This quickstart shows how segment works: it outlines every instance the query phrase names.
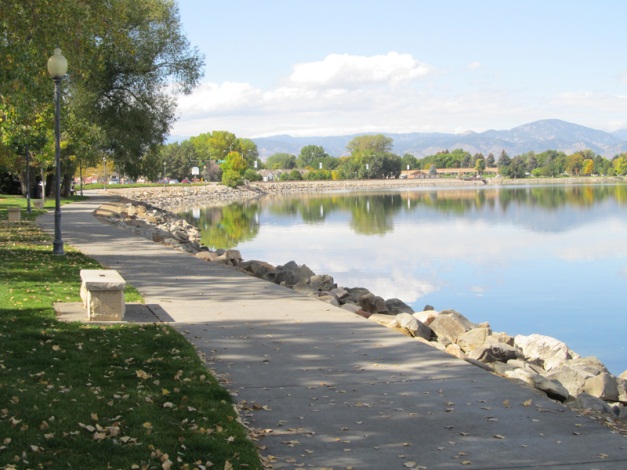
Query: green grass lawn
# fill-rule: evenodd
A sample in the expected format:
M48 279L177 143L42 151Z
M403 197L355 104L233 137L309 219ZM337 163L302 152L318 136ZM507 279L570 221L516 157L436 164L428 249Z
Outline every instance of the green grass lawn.
M171 327L159 324L101 326L57 321L52 306L54 302L79 302L80 269L102 267L66 244L66 256L53 255L51 239L32 220L38 213L28 214L23 210L21 223L6 222L6 205L25 205L25 199L2 198L0 205L0 468L114 468L160 469L177 468L262 468L254 443L248 439L246 430L238 421L229 395L205 368L191 345ZM125 293L127 301L142 300L131 286Z

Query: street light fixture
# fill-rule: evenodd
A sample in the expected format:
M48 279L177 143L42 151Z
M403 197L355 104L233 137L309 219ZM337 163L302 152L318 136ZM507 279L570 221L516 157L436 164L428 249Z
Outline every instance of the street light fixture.
M58 255L65 255L64 250L61 231L61 215L60 192L60 181L61 177L60 160L60 84L67 71L67 60L62 54L60 49L56 48L53 55L48 59L47 66L48 71L54 81L55 87L54 99L55 107L55 164L56 168L55 181L55 190L56 194L54 220L55 234L53 244L53 254Z

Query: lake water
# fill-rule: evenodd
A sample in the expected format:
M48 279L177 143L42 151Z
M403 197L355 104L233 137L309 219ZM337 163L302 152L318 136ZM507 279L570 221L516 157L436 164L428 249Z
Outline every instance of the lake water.
M583 356L598 356L614 374L627 370L627 185L593 185L587 186L550 186L422 189L314 194L266 199L220 208L196 208L185 216L202 228L203 243L212 248L238 248L245 259L264 260L276 265L292 261L309 266L315 273L332 275L338 284L347 287L364 287L384 298L400 298L419 312L427 303L437 310L455 309L474 322L489 321L494 331L504 331L512 335L537 333L557 337Z

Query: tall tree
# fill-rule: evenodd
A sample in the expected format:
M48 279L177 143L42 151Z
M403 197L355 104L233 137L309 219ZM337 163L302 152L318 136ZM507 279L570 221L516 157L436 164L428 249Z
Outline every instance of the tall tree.
M353 138L347 145L347 149L351 155L355 155L357 153L364 153L391 152L393 143L393 139L385 136L381 133L376 135L364 135Z
M69 62L69 80L64 80L64 110L71 108L76 117L99 127L104 134L104 147L122 170L134 176L142 170L142 158L163 141L175 119L175 100L170 90L188 94L201 78L203 60L197 50L191 48L182 32L177 6L170 0L58 0L54 2L37 0L3 0L0 6L0 77L0 112L6 114L7 109L20 109L22 115L44 109L51 115L52 99L52 83L44 66L54 47L60 47ZM0 123L0 132L6 133L5 120Z
M317 169L319 162L328 157L327 154L322 146L311 145L307 145L301 149L297 162L298 167L303 168L307 167L311 167Z

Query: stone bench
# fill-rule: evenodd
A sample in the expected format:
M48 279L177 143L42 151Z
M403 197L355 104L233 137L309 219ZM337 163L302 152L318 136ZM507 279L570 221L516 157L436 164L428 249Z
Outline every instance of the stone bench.
M125 312L124 290L126 282L116 270L80 270L81 282L80 296L83 302L83 306L87 308L88 319L91 321L120 321L123 319Z
M21 211L20 207L16 207L10 206L8 208L7 206L8 220L10 222L20 222L21 220Z

